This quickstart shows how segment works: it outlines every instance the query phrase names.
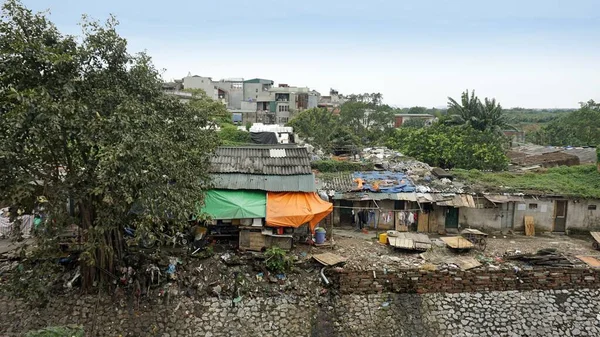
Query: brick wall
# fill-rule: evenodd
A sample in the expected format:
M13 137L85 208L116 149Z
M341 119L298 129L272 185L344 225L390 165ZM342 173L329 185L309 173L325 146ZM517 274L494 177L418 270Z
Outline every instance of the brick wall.
M511 270L505 270L491 271L487 270L465 271L441 271L403 270L394 272L372 271L338 271L332 278L342 294L364 294L386 292L413 293L424 293L447 292L453 293L464 292L521 290L529 290L538 289L542 290L557 289L600 288L600 271L582 268L550 268L542 269L522 270L518 272Z

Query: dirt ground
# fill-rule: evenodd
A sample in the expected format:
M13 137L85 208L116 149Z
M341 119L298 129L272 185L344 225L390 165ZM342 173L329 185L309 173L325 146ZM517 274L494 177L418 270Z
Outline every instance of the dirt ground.
M495 269L502 268L512 268L516 262L503 260L504 254L511 253L533 254L542 249L554 249L576 265L585 265L578 259L574 257L578 255L592 256L600 258L600 252L593 249L592 244L593 238L583 236L570 236L554 234L544 234L531 237L520 235L490 235L487 240L487 246L485 250L473 249L463 252L456 252L446 247L432 246L437 254L451 258L458 257L474 257L486 267ZM334 228L334 249L328 248L312 248L313 251L331 251L341 256L348 258L345 268L356 270L387 269L392 270L398 268L423 268L428 262L421 257L420 252L416 252L398 249L379 243L376 239L377 232L371 231L367 234L355 231L351 228ZM440 238L440 235L428 235L432 239Z

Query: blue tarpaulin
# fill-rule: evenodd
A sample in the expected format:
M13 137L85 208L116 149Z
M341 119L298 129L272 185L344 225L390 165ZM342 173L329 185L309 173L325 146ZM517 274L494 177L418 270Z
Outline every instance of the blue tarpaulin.
M394 193L413 192L415 191L415 187L406 174L401 172L381 171L371 171L369 172L357 172L353 173L353 179L357 190L384 193Z

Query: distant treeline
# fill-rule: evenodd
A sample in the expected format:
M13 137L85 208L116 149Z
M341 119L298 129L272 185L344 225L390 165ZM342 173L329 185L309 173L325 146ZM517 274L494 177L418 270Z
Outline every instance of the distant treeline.
M513 125L526 124L543 124L547 123L578 109L528 109L516 107L515 108L503 109L503 111L508 123ZM415 106L417 107L405 108L396 108L395 112L405 114L430 114L439 117L447 114L448 109L430 108Z

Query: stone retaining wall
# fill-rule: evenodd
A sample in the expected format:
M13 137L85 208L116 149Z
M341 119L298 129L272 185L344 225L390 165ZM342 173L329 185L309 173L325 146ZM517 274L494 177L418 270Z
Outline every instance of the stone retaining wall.
M441 271L405 270L394 272L372 271L339 271L333 277L342 294L365 294L385 292L408 293L430 293L441 292L448 293L523 290L530 290L539 289L543 290L560 289L595 288L600 288L600 271L584 268L550 268L544 269L521 270L517 272L510 270L491 271L487 270L465 271Z

